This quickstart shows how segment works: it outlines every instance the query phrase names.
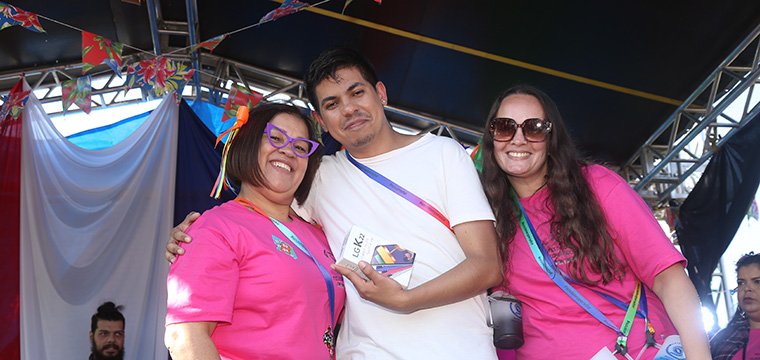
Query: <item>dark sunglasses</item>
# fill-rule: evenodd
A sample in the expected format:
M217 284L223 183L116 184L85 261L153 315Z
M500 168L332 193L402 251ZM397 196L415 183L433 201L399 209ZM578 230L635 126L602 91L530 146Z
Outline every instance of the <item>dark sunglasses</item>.
M282 148L290 144L294 154L299 157L304 158L308 157L318 148L319 144L318 142L312 140L301 138L292 138L286 134L283 130L268 122L265 131L264 131L268 136L269 141L272 146L276 148Z
M512 140L518 128L522 129L524 138L529 142L541 142L545 141L547 136L551 131L552 125L550 121L542 118L530 118L523 121L522 124L517 124L515 120L510 118L493 118L490 123L490 133L494 141L503 142Z

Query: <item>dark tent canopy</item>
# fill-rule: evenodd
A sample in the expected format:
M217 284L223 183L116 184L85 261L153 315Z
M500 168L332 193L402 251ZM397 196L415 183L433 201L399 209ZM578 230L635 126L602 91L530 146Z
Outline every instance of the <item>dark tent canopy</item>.
M389 91L389 103L395 107L431 116L478 132L482 128L490 103L500 91L515 83L535 84L554 97L579 144L590 155L613 164L623 164L746 36L759 23L760 2L673 1L656 3L594 1L581 4L564 1L387 1L354 0L341 16L344 0L331 0L313 8L228 36L213 54L300 79L312 58L330 45L346 45L362 51L373 62ZM154 50L147 2L137 5L118 0L82 2L43 0L14 0L12 5L149 52ZM80 32L41 18L47 33L37 34L15 26L0 31L0 74L81 62ZM254 24L266 13L278 7L281 1L258 0L254 1L197 1L199 40L204 40ZM154 0L159 10L159 29L169 29L177 22L188 21L185 0ZM161 38L168 47L186 47L187 37L171 35ZM0 93L9 90L13 83L0 83Z

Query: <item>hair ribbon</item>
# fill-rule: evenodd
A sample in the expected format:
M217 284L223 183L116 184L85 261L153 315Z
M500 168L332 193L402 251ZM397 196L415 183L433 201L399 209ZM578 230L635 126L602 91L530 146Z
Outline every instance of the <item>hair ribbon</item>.
M221 159L220 170L210 195L216 199L219 199L222 189L232 189L232 185L230 184L226 174L226 165L229 148L239 129L248 122L249 114L249 108L246 106L240 106L237 111L235 124L216 138L215 148L222 138L229 133L229 137L224 146Z

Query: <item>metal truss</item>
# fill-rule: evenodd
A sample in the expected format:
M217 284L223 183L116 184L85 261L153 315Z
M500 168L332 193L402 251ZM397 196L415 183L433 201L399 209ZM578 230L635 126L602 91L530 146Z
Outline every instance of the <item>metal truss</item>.
M736 309L736 305L733 300L732 289L728 284L726 273L725 258L721 257L717 267L713 272L712 277L716 281L712 281L712 284L717 283L717 289L713 286L711 286L711 294L714 301L715 308L712 314L713 316L714 324L711 333L719 330L718 317L717 311L721 301L725 307L725 313L729 321Z
M154 54L187 63L198 70L183 92L183 97L206 101L221 106L225 104L233 85L238 85L263 94L266 101L290 102L306 108L310 108L303 82L298 79L211 54L198 51L187 54L187 46L197 43L198 25L196 0L185 0L187 21L165 20L158 0L147 0ZM386 113L393 126L411 133L432 133L451 137L467 146L474 146L482 136L481 130L447 121L429 114L424 114L392 106L386 106ZM126 92L123 88L123 81L102 65L92 70L93 76L93 109L153 99L152 93L138 88ZM67 66L29 69L25 73L37 96L43 104L51 104L62 101L60 82L81 76L81 64L71 64ZM0 94L7 93L24 72L0 74ZM62 113L62 107L46 106L49 116ZM123 64L145 59L143 53L124 59ZM75 109L68 112L80 111Z
M760 75L760 25L752 32L666 121L621 169L620 173L652 207L662 205L670 199L682 199L686 197L706 162L732 135L760 112L758 104L758 79Z
M199 60L201 71L197 71L196 81L191 81L183 92L183 97L210 102L223 107L232 87L236 84L264 94L265 101L290 102L303 107L310 108L303 82L298 79L259 68L207 53L203 53ZM82 76L82 63L76 63L45 68L41 67L26 70L0 74L0 95L6 95L23 74L50 116L62 114L61 82ZM477 130L428 115L401 108L387 105L386 113L393 126L411 133L431 133L451 137L467 146L475 146L483 133ZM155 96L150 92L137 87L126 92L123 86L124 81L102 64L92 70L92 110L150 100ZM124 59L124 64L140 60L138 56ZM183 60L182 55L173 55L174 60ZM67 113L80 111L73 106ZM184 61L192 61L189 56L185 56Z
M622 175L652 207L659 207L669 200L685 198L701 172L702 167L717 149L748 121L760 113L760 89L755 89L760 75L760 26L758 26L666 121L618 172ZM167 21L162 18L157 0L148 0L154 45L154 51L171 59L192 64L198 71L183 92L183 96L223 106L234 84L262 93L267 101L291 102L304 107L310 107L303 82L298 79L208 53L177 51L183 47L197 42L198 27L195 0L186 0L188 22ZM439 117L393 106L386 106L386 113L393 126L414 133L433 133L450 137L467 146L474 146L482 136L481 130ZM61 101L60 82L81 76L81 63L50 67L29 69L0 75L0 95L6 94L24 72L43 105ZM153 98L152 93L138 88L125 92L122 80L102 64L92 70L93 76L93 109L149 100ZM145 55L138 54L124 59L124 64L144 59ZM50 105L45 110L51 115L62 113L62 108ZM741 103L738 115L731 111Z
M52 116L63 113L62 106L49 106L62 102L61 84L66 81L77 78L82 76L82 63L63 65L49 67L40 67L26 70L0 74L0 95L7 95L11 88L23 77L27 80L32 90L43 105L47 113ZM93 87L91 101L93 110L111 106L142 102L151 99L151 94L138 88L126 92L123 86L124 80L119 78L113 71L101 72L105 69L102 65L93 69L92 83ZM67 112L82 111L74 108Z

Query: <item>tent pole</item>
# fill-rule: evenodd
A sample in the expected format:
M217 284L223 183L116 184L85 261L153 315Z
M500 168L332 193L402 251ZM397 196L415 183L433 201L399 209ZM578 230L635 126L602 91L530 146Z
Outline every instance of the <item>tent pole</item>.
M147 0L147 7L150 25L151 29L151 35L153 40L154 52L156 56L161 55L161 49L158 30L157 21L157 14L156 9L157 3L153 0Z

